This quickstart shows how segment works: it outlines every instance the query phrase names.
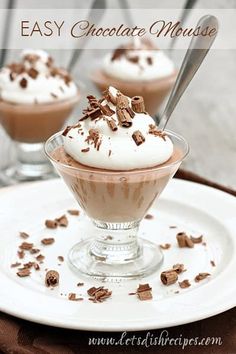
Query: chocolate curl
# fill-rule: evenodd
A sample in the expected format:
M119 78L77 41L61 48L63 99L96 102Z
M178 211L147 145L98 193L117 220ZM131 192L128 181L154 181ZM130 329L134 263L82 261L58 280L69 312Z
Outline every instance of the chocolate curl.
M108 119L106 120L109 127L112 131L116 131L118 128L114 120L111 119L111 120Z
M118 104L117 103L117 98L108 90L110 89L108 89L104 91L103 94L107 101L109 101L114 105Z
M110 105L105 104L107 105L100 105L102 104L99 105L100 109L105 116L111 116L116 112L112 110L109 106Z
M173 265L173 270L178 274L179 274L185 271L185 269L184 264L177 264Z
M163 284L166 285L170 285L175 283L178 279L178 275L176 271L172 270L168 271L166 271L162 272L160 277Z
M137 290L137 293L139 300L144 301L153 299L152 298L152 289L148 283L146 284L139 284L139 286Z
M116 99L118 108L125 108L129 106L129 102L128 98L119 92L117 92L117 95Z
M130 115L126 109L124 108L117 108L117 114L119 121L121 125L121 126L126 127L128 128L132 126L132 119Z
M132 137L138 147L140 145L144 142L145 142L145 139L141 132L139 130L135 131L132 135Z
M211 275L208 273L200 273L195 277L194 281L195 279L195 282L197 282L201 281L205 279L209 276Z
M45 279L45 285L48 287L54 287L59 285L59 273L57 271L53 270L49 270L46 274Z
M186 234L187 233L181 232L177 234L176 237L178 244L179 247L182 248L186 247L188 248L192 248L194 247L194 243L193 242Z
M139 113L143 113L145 112L145 108L144 101L142 96L134 96L131 100L131 105L134 112Z

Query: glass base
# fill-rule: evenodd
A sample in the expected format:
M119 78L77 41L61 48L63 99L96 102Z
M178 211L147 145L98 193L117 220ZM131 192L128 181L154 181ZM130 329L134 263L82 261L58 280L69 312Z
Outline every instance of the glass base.
M19 143L15 142L16 160L14 165L8 167L0 174L1 183L5 185L11 185L20 182L28 181L41 180L56 177L57 175L51 163L47 159L43 149L44 145L43 143L28 144L24 143Z
M15 184L19 182L23 182L41 180L46 180L46 179L58 177L58 175L55 171L50 164L36 165L16 164L16 165L9 167L3 171L1 172L0 177L1 183L4 185L11 185Z
M73 246L69 253L69 264L75 271L102 281L118 282L122 280L130 280L145 277L158 270L163 261L163 254L157 245L149 241L143 239L139 239L138 244L138 251L135 258L126 260L120 263L115 260L116 259L108 261L104 258L97 256L91 252L91 247L94 241L95 240L90 238L80 242Z

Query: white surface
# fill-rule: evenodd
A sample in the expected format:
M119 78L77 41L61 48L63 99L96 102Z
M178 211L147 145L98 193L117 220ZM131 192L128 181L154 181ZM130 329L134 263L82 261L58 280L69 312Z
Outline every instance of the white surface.
M169 159L173 152L173 145L171 140L167 137L164 139L149 133L150 125L155 123L152 117L147 114L141 113L136 113L132 120L132 126L128 128L120 126L116 111L116 107L109 102L109 106L115 113L110 117L105 116L108 120L113 119L118 127L117 131L111 131L105 119L93 120L89 118L80 122L80 127L72 128L64 138L64 147L67 153L73 157L77 161L85 165L100 168L115 170L130 170L140 168L152 167L163 163ZM95 129L99 132L101 143L99 150L94 147L94 145L85 141L89 134L90 129ZM144 143L138 146L136 144L132 137L133 133L138 130L141 132L145 139ZM116 97L117 90L112 87L108 87L112 94ZM90 148L88 152L85 153L80 150ZM103 105L107 103L107 101L103 101ZM111 150L111 154L109 156L109 150ZM83 137L80 132L84 133Z
M236 239L235 235L236 221L235 213L236 199L226 193L193 183L177 180L172 180L159 201L158 207L154 206L150 212L156 217L152 220L144 220L139 234L159 244L169 242L173 245L170 250L165 251L165 260L161 270L147 279L116 284L106 284L108 288L113 290L112 298L101 304L94 304L87 300L86 290L91 286L101 284L94 281L89 281L71 272L65 263L58 267L57 255L65 256L72 245L86 236L84 230L90 225L82 213L80 217L69 216L69 227L57 230L44 229L44 219L61 216L67 209L77 207L61 180L51 180L2 189L0 193L1 247L0 279L1 283L0 300L0 310L19 317L44 324L76 329L106 331L141 330L173 326L198 320L217 314L233 307L236 303L235 297L236 283L231 279L236 270L236 258L235 253ZM53 245L40 247L46 258L40 274L33 271L30 278L18 278L15 274L16 270L10 268L10 263L17 261L15 256L17 247L22 241L17 234L21 230L33 235L27 240L39 245L41 238L49 236L55 237L56 241ZM166 287L161 284L159 278L160 271L169 269L174 263L183 262L188 270L179 277L180 280L188 278L193 284L189 289L179 289L177 285ZM196 236L203 233L207 246L195 245L194 249L179 249L176 244L175 236L177 232L185 230ZM135 296L127 296L129 292L135 291L138 284L149 282L153 288L153 301L140 302ZM44 268L59 269L61 276L60 287L52 291L44 286ZM200 272L211 272L211 278L196 284L191 279ZM67 297L59 295L74 292L85 297L85 301L77 302L68 301ZM78 281L85 281L85 287L75 287ZM215 260L216 267L210 266L210 260ZM177 225L178 229L170 229L169 225ZM174 294L175 290L180 290L180 294Z
M129 56L132 58L138 56L139 58L138 63L134 63L128 60L126 56L122 56L121 58L115 60L111 60L113 52L106 55L104 59L102 68L105 73L112 77L118 78L120 80L136 82L154 80L163 78L169 76L173 73L175 69L174 64L170 58L161 50L143 50L140 49L136 50L130 50ZM152 63L151 66L148 62L148 58L151 58Z

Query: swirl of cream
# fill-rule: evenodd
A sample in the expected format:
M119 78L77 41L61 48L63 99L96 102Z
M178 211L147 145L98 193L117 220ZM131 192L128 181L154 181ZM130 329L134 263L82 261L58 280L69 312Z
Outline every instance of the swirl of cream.
M22 53L20 62L11 64L1 69L0 74L0 85L1 99L11 103L23 104L48 103L64 100L75 97L77 94L78 90L75 84L71 79L66 81L65 77L69 74L62 70L57 68L53 65L53 61L45 51L39 50L27 50ZM54 69L55 74L51 75Z
M173 150L173 145L171 140L166 135L165 138L150 133L150 126L156 125L153 118L147 114L141 113L136 113L132 119L132 126L128 128L120 126L118 126L119 122L115 109L116 108L109 103L110 108L114 110L114 114L110 117L106 117L96 120L87 119L80 121L78 125L70 128L69 132L64 137L64 150L79 163L96 168L112 170L130 170L151 167L159 165L167 161L172 156ZM136 130L141 132L146 141L142 144L137 146L132 136ZM97 144L90 144L89 137L91 134L91 130L97 132L98 136ZM117 131L112 131L107 122L112 119L118 127ZM109 90L116 97L116 89L110 87ZM107 102L105 101L101 104L105 105Z

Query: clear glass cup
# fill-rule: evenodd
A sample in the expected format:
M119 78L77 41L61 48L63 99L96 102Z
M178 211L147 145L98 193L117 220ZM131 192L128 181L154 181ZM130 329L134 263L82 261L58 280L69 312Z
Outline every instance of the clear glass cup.
M52 103L24 104L15 104L1 100L0 105L0 122L7 133L14 143L15 149L15 163L3 171L4 179L10 184L20 181L24 181L38 179L44 179L49 177L54 174L53 167L45 157L44 150L44 143L52 134L61 129L69 116L80 99L79 91L78 94L72 98Z
M109 280L132 279L143 277L157 270L163 259L163 254L157 245L147 240L138 237L139 224L156 198L158 198L168 182L176 172L189 150L188 145L184 138L170 131L165 131L174 144L174 153L172 159L166 163L156 167L130 171L114 171L91 168L87 166L75 167L61 163L55 156L55 150L63 147L63 138L60 132L49 138L45 145L46 154L73 194L78 203L92 221L94 225L94 232L85 239L72 247L68 256L70 265L77 271L97 279Z

